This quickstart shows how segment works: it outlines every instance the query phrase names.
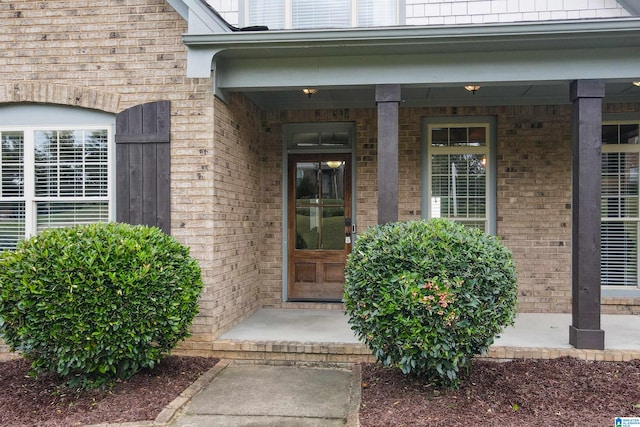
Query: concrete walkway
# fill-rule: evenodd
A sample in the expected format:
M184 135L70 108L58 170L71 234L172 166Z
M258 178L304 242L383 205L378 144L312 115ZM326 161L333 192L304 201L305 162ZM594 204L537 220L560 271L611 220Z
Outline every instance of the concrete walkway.
M262 426L271 427L334 427L347 425L347 421L357 414L360 400L351 393L359 393L359 375L349 370L273 366L229 365L200 392L189 403L170 426L181 427L209 426L214 427Z
M174 427L216 427L281 426L285 427L336 426L356 426L360 399L360 367L356 364L353 369L331 369L294 366L254 365L233 364L224 359L179 398L152 423L146 425L168 425ZM258 311L223 335L220 339L244 341L266 341L358 343L343 312L328 310L286 310L264 309ZM508 327L492 347L501 348L543 348L547 350L557 350L569 355L573 350L568 341L571 316L567 314L519 314L513 327ZM605 350L640 358L640 316L617 316L603 315L602 327L605 331Z

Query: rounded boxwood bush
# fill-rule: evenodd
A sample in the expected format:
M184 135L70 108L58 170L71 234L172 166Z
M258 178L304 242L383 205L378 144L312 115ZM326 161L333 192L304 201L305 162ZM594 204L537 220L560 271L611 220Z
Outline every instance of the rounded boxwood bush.
M198 311L198 300L202 287L200 269L196 260L190 257L188 249L156 228L114 223L100 223L56 229L50 229L20 243L14 251L0 253L0 335L13 350L21 351L32 362L32 375L50 371L69 379L69 384L87 388L101 385L118 378L128 378L142 368L151 368L182 339L189 336L189 326Z
M513 324L515 318L517 298L516 275L511 253L494 237L452 221L440 219L391 223L370 228L360 235L348 259L346 268L345 307L353 331L369 346L377 360L386 366L399 367L405 374L412 373L427 377L438 384L454 388L460 385L460 368L468 368L473 356L485 352L505 326Z

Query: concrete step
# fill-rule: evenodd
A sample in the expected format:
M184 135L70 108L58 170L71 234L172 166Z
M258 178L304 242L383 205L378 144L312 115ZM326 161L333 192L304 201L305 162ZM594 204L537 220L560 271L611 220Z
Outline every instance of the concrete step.
M376 361L369 350L364 344L358 343L280 341L238 340L220 339L214 342L210 356L246 363L258 363L282 365L297 365L345 367L354 363Z

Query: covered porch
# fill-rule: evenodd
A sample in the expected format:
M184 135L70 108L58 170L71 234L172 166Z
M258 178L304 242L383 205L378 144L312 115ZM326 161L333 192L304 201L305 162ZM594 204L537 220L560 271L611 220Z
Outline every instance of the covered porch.
M225 333L211 344L211 350L203 351L206 355L250 363L320 365L347 365L353 363L375 361L370 351L354 335L348 324L348 318L342 310L264 309L260 309ZM604 350L575 349L569 342L566 331L571 321L571 314L535 313L519 313L514 326L507 327L483 357L494 359L525 359L529 358L546 359L569 356L587 360L610 361L628 361L640 358L640 316L616 315L601 315L602 328L607 331Z
M362 163L375 163L376 189L354 188L354 210L363 211L358 205L373 198L378 224L412 216L426 217L431 205L422 195L422 208L401 213L403 202L416 196L405 188L420 188L419 172L405 173L402 156L411 157L421 145L420 120L446 116L449 123L457 123L460 115L498 121L496 126L501 133L494 163L497 167L497 212L493 211L499 237L512 225L547 213L563 211L553 220L561 237L547 236L539 240L531 235L548 232L543 221L535 222L535 228L514 231L511 244L518 249L522 267L532 285L522 290L522 296L536 299L529 311L553 311L553 299L566 294L556 285L538 285L539 270L560 268L531 264L528 252L546 244L550 249L540 259L565 258L572 314L561 329L574 348L602 350L608 342L602 326L600 272L600 172L603 105L611 105L612 117L638 113L639 92L634 84L640 64L635 51L640 40L639 19L594 20L453 27L415 27L313 31L284 31L245 33L186 34L184 40L189 49L188 76L209 78L213 71L214 92L223 102L230 103L239 95L249 100L264 112L264 132L271 133L271 121L282 127L294 116L296 122L353 121L352 111L375 111L374 120L364 119L356 126L355 166L362 175ZM295 238L282 237L282 304L286 303L287 245L295 245ZM569 167L558 174L547 166L557 161L558 145L567 142L571 153L561 166ZM527 154L519 155L523 142L539 148L536 161L522 167ZM517 211L511 205L522 193L537 201ZM510 138L524 128L533 129L547 128L546 134ZM638 298L638 287L623 290L620 298ZM282 145L282 130L265 138ZM287 205L283 202L282 236L290 225L285 218ZM286 146L275 160L287 164ZM353 358L368 357L367 352L359 354L355 343ZM411 149L402 154L404 138ZM553 193L552 208L548 209L548 194ZM555 192L553 179L563 180ZM314 89L314 93L302 95L301 89ZM544 170L544 174L535 177L536 167ZM288 188L282 184L283 199ZM571 213L565 218L564 208ZM282 172L282 182L288 177Z

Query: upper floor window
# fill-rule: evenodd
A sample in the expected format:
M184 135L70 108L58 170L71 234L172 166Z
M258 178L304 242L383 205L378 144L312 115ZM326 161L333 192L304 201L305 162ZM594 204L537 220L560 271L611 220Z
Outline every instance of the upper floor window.
M306 29L393 26L400 24L400 3L404 0L329 0L325 2L318 2L314 0L244 0L244 26L265 25L272 29Z
M113 117L104 113L68 107L30 104L4 106L0 115L0 250L15 248L17 242L48 228L112 220L113 202L112 168L113 136ZM40 122L37 126L28 123Z

